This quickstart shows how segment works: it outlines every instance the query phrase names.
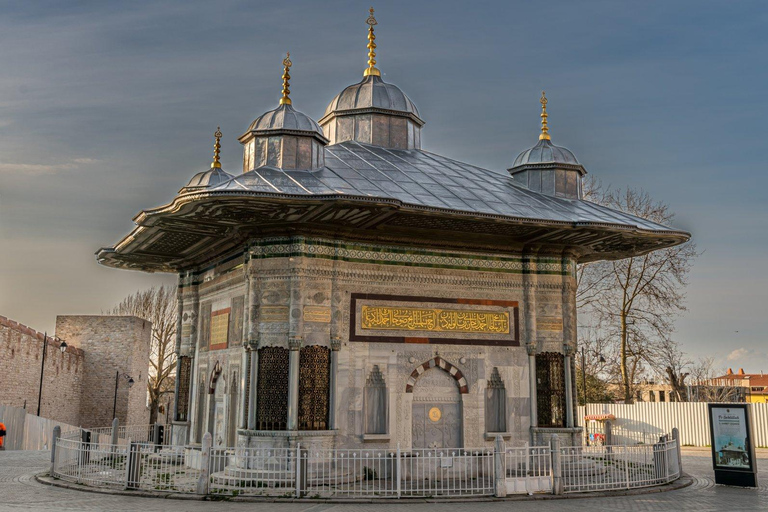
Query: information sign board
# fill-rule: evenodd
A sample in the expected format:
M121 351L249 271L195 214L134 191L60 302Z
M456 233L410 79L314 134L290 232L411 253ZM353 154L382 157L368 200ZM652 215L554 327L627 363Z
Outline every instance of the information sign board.
M719 484L757 487L756 462L752 436L750 412L747 404L717 404L709 403L708 407L711 441L713 468L715 472L715 481Z

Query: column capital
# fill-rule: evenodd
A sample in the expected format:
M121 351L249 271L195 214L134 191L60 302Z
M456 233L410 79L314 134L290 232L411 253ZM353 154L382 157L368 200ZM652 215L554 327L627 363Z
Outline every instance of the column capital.
M302 345L303 339L301 336L291 336L288 341L289 349L293 351L301 350L300 349Z
M526 344L526 349L529 356L534 355L536 355L537 351L536 350L536 344L534 343L530 343Z
M336 336L330 338L330 342L331 348L334 351L339 351L341 347L342 343L341 337Z
M575 352L574 349L571 344L567 343L563 343L563 353L565 357L569 357Z

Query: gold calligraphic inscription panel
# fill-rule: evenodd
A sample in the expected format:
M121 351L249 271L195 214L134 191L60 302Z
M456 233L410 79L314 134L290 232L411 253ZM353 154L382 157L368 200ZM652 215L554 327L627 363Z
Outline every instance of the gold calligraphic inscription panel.
M331 319L331 311L330 307L322 306L305 306L303 312L303 319L307 322L330 323Z
M538 330L545 331L563 331L563 319L558 317L538 317L536 322L536 326Z
M262 306L260 309L260 321L269 323L274 322L288 322L288 306Z
M228 341L229 312L219 314L212 314L210 324L210 347L226 346Z
M361 329L374 330L389 330L422 331L467 333L510 334L510 317L508 311L488 311L430 308L413 308L363 305L361 312Z

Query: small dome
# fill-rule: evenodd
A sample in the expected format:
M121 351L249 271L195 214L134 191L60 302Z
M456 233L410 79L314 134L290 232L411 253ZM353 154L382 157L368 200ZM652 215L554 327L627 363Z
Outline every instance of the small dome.
M535 164L556 163L576 165L580 165L575 156L571 151L563 147L556 146L548 139L541 139L535 146L520 153L515 160L512 166L512 169L522 165Z
M362 109L381 109L390 111L401 112L410 116L414 116L421 121L418 109L400 88L392 84L385 83L380 76L368 75L360 82L347 87L331 101L325 112L324 118L333 112L337 112Z
M324 138L322 129L317 122L308 116L296 110L289 104L282 104L273 110L267 112L257 118L249 127L248 131L262 132L266 132L282 130L304 132L313 132Z
M181 191L189 191L186 189L212 188L220 184L233 178L234 176L224 171L220 168L215 168L215 167L205 171L200 172L194 175L187 185Z

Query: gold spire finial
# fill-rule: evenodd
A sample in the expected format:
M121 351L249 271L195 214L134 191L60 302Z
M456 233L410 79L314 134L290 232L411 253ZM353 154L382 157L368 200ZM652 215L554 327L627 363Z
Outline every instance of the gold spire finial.
M221 168L221 164L219 159L220 157L221 146L220 142L222 135L222 133L219 126L217 129L214 134L215 138L214 153L214 158L212 164L212 168Z
M541 133L539 137L540 140L550 140L550 137L548 133L548 124L547 120L548 116L546 108L548 101L543 90L540 101L542 107L541 120Z
M285 104L289 105L292 103L289 97L290 93L289 86L289 82L290 78L289 69L292 65L290 58L290 53L286 52L286 57L283 61L284 68L284 72L282 76L283 81L282 96L279 103L282 105Z
M381 76L380 71L375 66L376 62L375 57L376 55L375 50L376 48L374 30L373 26L378 24L374 16L374 10L372 6L369 11L369 16L365 22L369 25L368 36L368 68L364 71L363 76Z

